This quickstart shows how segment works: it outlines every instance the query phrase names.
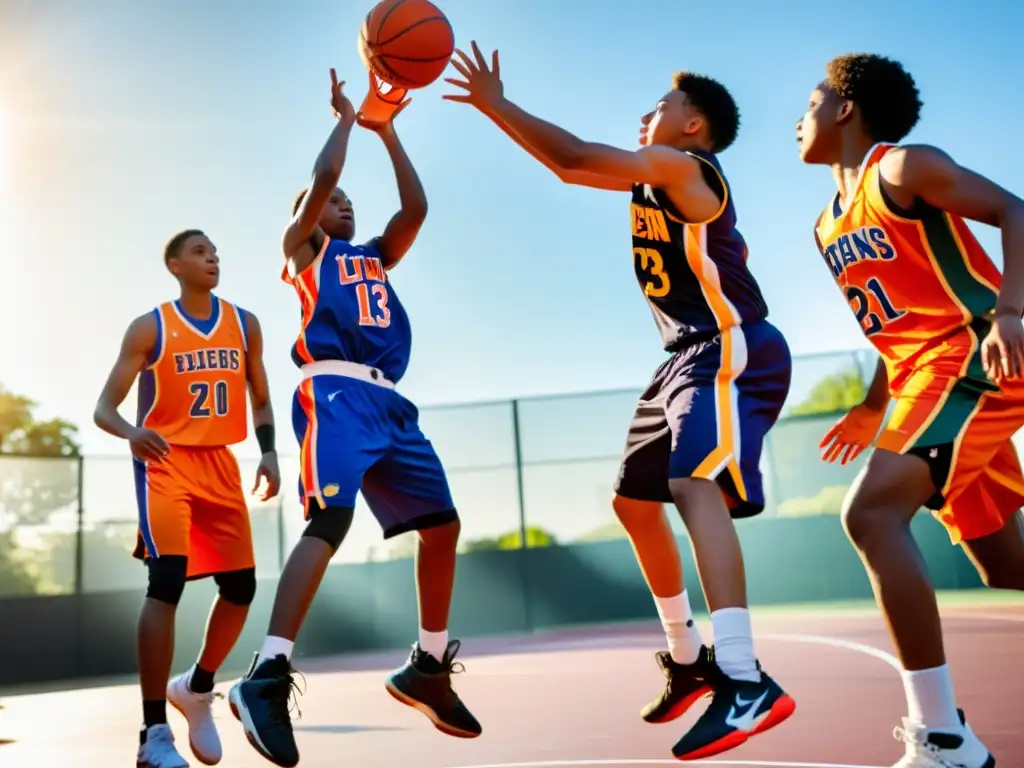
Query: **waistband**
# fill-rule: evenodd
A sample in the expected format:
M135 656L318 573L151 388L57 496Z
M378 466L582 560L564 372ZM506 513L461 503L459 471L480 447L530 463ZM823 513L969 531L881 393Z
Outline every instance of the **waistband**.
M352 362L336 360L325 360L306 364L301 367L302 379L310 379L316 376L325 375L342 376L359 380L389 389L395 389L395 384L386 378L379 369Z

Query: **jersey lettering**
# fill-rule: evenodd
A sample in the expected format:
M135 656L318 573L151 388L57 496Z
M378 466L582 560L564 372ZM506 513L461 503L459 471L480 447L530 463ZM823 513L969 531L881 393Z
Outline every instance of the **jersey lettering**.
M386 271L380 258L348 255L340 255L336 257L339 267L339 279L342 285L354 285L359 311L358 325L385 328L390 326L391 312L388 306L388 292Z
M666 243L671 242L664 214L660 209L631 203L632 233L635 237Z
M869 226L857 229L849 233L840 234L825 250L823 256L833 276L837 278L849 267L862 261L871 260L891 261L898 256L884 229L878 226Z
M632 250L640 268L652 278L644 284L644 292L646 296L657 298L665 297L669 294L671 287L669 276L664 270L664 262L662 256L656 249L637 247Z
M220 370L239 371L241 363L241 351L236 348L204 348L174 354L175 373L180 374L187 374L210 370Z
M897 310L894 306L886 293L883 285L877 278L871 277L865 284L865 290L857 286L847 286L845 293L847 299L866 337L870 337L882 331L885 325L901 317L906 314L905 310ZM870 309L870 297L874 299L881 311L881 316Z

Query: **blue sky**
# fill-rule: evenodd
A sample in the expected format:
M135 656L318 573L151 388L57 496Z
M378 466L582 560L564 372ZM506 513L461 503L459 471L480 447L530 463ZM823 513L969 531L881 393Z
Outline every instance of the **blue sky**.
M161 262L161 244L182 227L203 227L219 246L223 262L221 295L260 315L283 450L294 450L287 422L296 373L287 356L299 322L296 298L279 280L279 239L293 194L302 187L330 125L327 68L335 66L357 102L367 90L355 39L368 3L129 0L6 0L0 7L0 113L9 125L0 145L0 248L6 267L0 314L0 382L83 426L86 449L96 452L125 450L91 428L90 412L128 321L177 291ZM677 68L706 72L728 84L745 117L738 142L721 159L733 186L753 271L765 290L773 318L799 354L865 346L859 330L812 246L811 225L833 190L828 170L801 166L792 129L830 56L858 49L884 53L904 60L923 92L925 118L911 139L941 145L962 162L1020 192L1024 157L1018 150L1021 103L999 84L1020 68L1018 31L1024 26L1024 6L994 1L954 15L932 2L867 0L835 14L821 2L756 2L652 0L627 13L622 2L554 3L537 0L442 0L461 46L474 39L501 50L507 95L525 107L591 140L634 146L640 117L660 97ZM469 107L442 102L443 82L415 94L398 127L428 191L432 211L416 247L392 278L414 322L414 357L402 391L423 404L642 385L664 354L632 273L626 204L621 195L564 186ZM392 173L377 137L357 130L341 183L355 201L361 236L376 235L398 205ZM999 259L998 234L981 231L983 241Z

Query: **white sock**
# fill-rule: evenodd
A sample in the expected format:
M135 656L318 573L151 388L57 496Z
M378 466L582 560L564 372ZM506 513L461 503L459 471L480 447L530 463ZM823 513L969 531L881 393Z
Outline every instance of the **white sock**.
M700 634L694 623L687 592L684 590L681 594L671 597L654 597L658 614L665 632L669 652L674 663L686 665L692 664L697 660L702 643Z
M956 707L955 695L948 664L931 669L916 671L903 671L902 675L909 711L908 716L911 721L924 725L929 729L943 732L960 733L961 726Z
M271 636L267 636L260 651L257 664L267 659L272 659L279 655L284 655L290 662L294 646L294 642L279 637Z
M746 608L725 608L711 613L715 651L715 660L723 672L730 678L752 682L758 682L761 678L754 651L750 613Z
M420 628L419 633L419 646L423 651L441 662L447 650L448 640L448 631L432 632Z

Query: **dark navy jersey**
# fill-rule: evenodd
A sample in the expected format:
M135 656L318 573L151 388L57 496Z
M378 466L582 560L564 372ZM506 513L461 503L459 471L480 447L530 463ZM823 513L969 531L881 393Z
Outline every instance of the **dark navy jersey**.
M326 238L319 253L311 265L297 275L291 275L286 267L282 279L294 287L300 299L302 328L292 350L292 359L299 366L318 361L340 360L378 368L392 383L397 383L407 370L411 351L411 329L408 317L389 281L380 256L372 244L354 245L346 241Z
M737 228L737 217L730 189L716 157L709 153L689 151L700 162L705 180L721 199L721 206L714 217L704 222L690 222L676 209L663 191L647 185L633 185L631 206L632 237L635 273L652 312L666 350L675 351L694 341L710 338L726 328L757 322L767 317L768 310L758 285L747 267L747 246Z

